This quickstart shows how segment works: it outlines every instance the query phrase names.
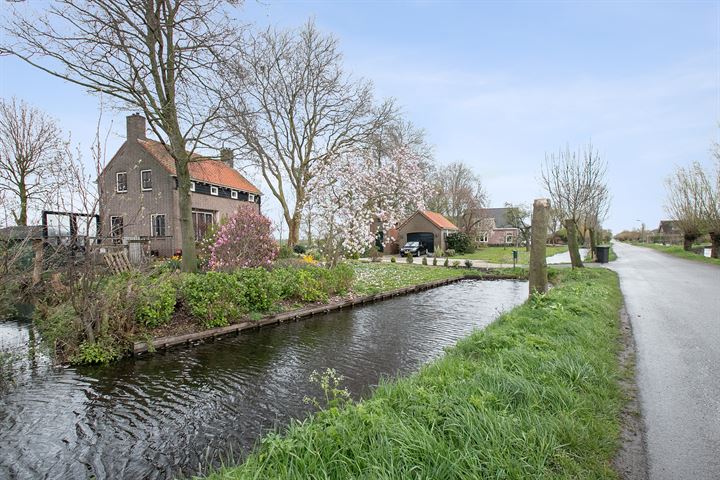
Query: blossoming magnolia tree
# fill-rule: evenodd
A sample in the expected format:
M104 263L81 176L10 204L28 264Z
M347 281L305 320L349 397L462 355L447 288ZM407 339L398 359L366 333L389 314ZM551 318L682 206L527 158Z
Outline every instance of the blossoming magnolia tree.
M363 152L343 155L333 160L314 180L313 190L316 203L318 229L325 241L323 250L330 264L334 265L343 256L358 254L373 246L377 236L370 228L374 222L382 232L387 232L405 218L410 212L424 208L424 199L430 187L424 178L416 155L411 149L400 147L391 152L378 164L378 160ZM387 243L395 240L386 235L383 240Z
M231 270L246 267L269 267L278 254L278 246L271 233L271 223L269 219L249 206L241 206L229 219L227 223L221 226L218 230L215 243L210 247L210 254L209 267L214 270Z

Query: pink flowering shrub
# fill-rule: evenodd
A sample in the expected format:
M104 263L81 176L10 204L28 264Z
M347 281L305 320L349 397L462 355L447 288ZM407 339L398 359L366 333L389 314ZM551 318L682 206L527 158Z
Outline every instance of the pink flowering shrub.
M231 216L226 224L221 226L217 233L215 242L210 248L210 255L209 266L212 270L223 271L228 271L246 267L269 267L278 255L278 246L271 234L271 223L269 219L256 211L254 207L241 206L235 214Z

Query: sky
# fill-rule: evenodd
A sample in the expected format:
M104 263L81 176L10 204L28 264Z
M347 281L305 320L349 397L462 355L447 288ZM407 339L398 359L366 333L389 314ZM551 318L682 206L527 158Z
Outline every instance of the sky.
M312 17L320 30L339 38L345 69L355 77L373 81L378 98L394 97L407 119L425 131L439 164L463 160L481 176L493 207L507 202L532 204L533 199L546 196L540 181L540 168L545 155L567 146L575 149L591 142L608 164L608 181L613 201L605 226L616 232L640 227L641 222L654 229L664 217L665 180L675 168L696 160L711 167L710 147L720 140L720 1L677 2L621 1L592 2L374 1L281 1L247 2L233 14L244 23L266 26L298 27ZM0 97L23 99L53 116L81 147L89 152L99 112L98 98L11 58L0 58ZM109 131L107 150L112 154L123 142L126 112L105 109L102 118L102 131ZM263 211L275 221L280 219L278 206L257 175L253 179L265 193Z

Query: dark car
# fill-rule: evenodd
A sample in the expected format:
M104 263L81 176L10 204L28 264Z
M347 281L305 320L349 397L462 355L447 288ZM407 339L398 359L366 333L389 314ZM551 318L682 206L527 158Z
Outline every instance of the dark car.
M400 250L400 256L405 257L408 252L413 256L418 256L422 255L427 254L427 249L423 243L415 241L416 242L407 242Z

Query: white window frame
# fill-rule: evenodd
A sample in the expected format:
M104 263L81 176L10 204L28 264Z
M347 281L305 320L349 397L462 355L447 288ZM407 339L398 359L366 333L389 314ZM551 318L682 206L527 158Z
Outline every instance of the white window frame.
M196 182L192 181L191 180L190 190L191 192L195 192L196 190Z
M151 221L150 236L154 238L163 238L165 237L167 232L165 231L163 236L156 235L155 228L155 223L156 217L160 216L164 218L164 229L167 230L166 215L164 214L151 214Z
M117 172L116 175L116 193L127 193L128 189L128 178L127 171L123 171L121 172ZM120 190L119 187L119 176L124 174L125 176L125 190Z
M250 202L254 202L255 200L255 194L251 193L248 193L248 201Z
M210 188L210 194L214 196L218 196L219 194L219 188L216 186L211 185Z
M231 198L234 199L238 199L238 191L234 190L231 190Z
M506 232L505 235L505 243L510 244L514 242L514 234L511 232Z
M487 243L489 237L488 232L482 232L480 235L479 242L482 243Z
M152 170L150 169L145 169L140 171L140 183L141 191L152 191ZM144 188L143 183L143 173L145 173L146 172L150 172L150 188Z

